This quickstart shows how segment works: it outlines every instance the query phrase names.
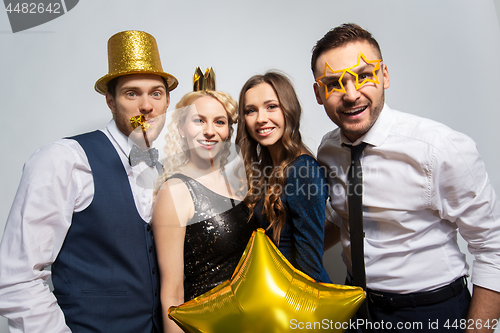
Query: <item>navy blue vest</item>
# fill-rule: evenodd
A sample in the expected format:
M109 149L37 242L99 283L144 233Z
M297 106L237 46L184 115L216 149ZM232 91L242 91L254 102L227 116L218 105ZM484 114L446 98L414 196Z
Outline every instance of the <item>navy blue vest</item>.
M60 252L52 267L52 277L55 295L59 304L65 315L66 323L73 332L139 333L162 332L158 270L150 225L143 220L137 211L127 175L119 156L109 139L101 130L73 137L85 151L92 171L95 191L92 203L84 211L73 214L72 223Z

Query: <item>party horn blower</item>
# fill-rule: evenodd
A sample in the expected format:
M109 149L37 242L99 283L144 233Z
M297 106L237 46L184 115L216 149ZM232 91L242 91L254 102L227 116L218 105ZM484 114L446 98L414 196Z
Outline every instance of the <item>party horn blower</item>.
M150 148L149 139L148 141L146 130L150 128L151 126L146 120L144 116L145 115L137 115L139 116L134 116L130 118L130 122L132 127L134 130L138 127L140 126L146 143L147 148Z

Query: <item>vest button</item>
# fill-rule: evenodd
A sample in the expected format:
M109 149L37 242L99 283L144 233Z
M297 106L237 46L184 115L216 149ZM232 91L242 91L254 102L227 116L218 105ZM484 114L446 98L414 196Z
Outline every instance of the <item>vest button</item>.
M149 248L149 252L151 253L153 249L153 248L151 245Z
M154 267L153 266L152 273L153 274L155 274L155 270L156 271Z

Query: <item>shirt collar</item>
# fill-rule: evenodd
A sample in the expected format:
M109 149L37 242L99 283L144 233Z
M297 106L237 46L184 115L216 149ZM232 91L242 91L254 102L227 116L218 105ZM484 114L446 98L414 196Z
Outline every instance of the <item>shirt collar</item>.
M133 143L131 140L118 129L114 120L112 120L107 124L106 129L107 131L111 137L116 143L125 156L129 156Z
M357 145L361 143L361 142L365 142L373 146L381 146L388 136L391 129L394 123L395 119L394 112L385 102L383 108L378 118L368 132L354 142L351 142L341 131L340 138L341 144L346 145Z

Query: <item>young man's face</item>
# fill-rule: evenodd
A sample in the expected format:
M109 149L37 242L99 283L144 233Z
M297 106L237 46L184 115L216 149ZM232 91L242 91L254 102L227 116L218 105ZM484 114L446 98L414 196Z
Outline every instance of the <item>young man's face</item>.
M159 75L145 74L132 74L119 77L116 87L116 96L114 97L109 93L106 94L106 100L118 128L121 132L132 139L135 143L145 142L142 132L137 130L131 135L133 129L130 120L133 116L138 116L143 115L149 125L146 133L149 142L154 141L157 137L162 129L165 121L165 117L157 117L165 114L170 102L170 98L163 79Z
M326 85L314 84L315 95L318 103L323 105L328 116L339 127L346 137L353 142L367 132L379 117L384 104L384 90L390 85L387 67L383 63L379 63L380 69L377 69L375 60L380 60L380 56L374 47L365 41L356 41L327 51L319 55L315 67L315 78L325 77L321 79ZM330 68L325 69L327 63ZM352 73L358 75L358 81L356 77ZM364 57L360 57L360 51ZM355 66L359 60L359 66Z

